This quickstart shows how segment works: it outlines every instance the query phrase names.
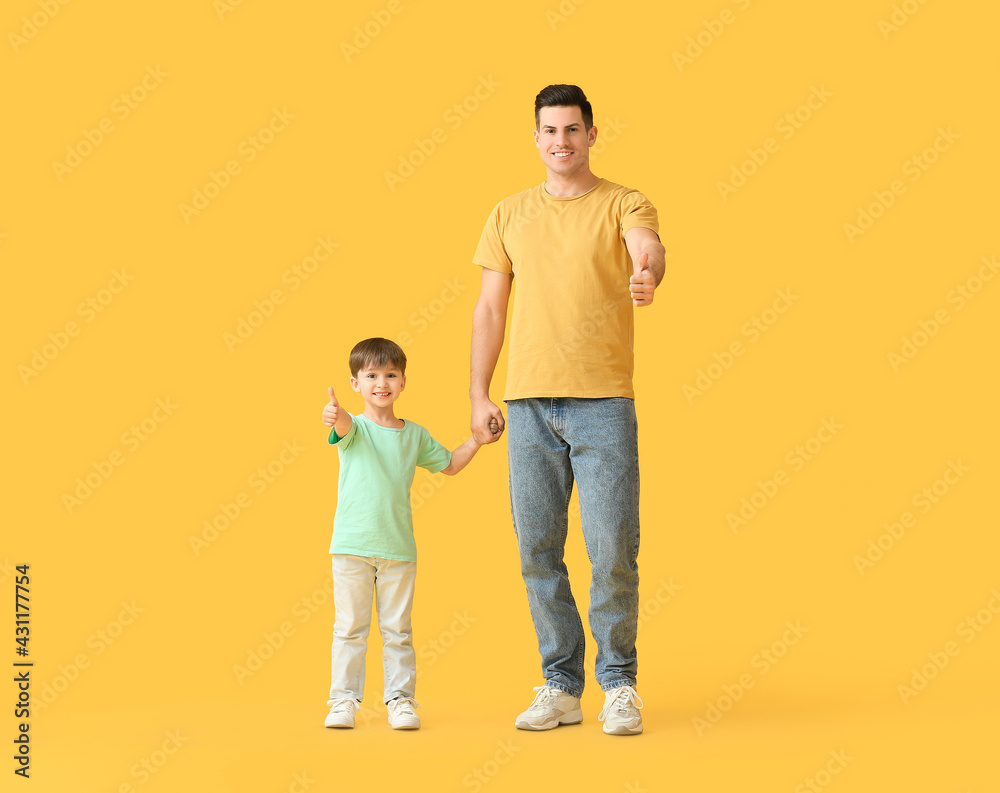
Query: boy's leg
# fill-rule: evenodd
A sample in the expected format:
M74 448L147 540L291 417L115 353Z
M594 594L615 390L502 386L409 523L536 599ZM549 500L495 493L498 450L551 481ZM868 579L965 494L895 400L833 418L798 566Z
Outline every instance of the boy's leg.
M583 533L592 567L589 619L597 647L596 678L603 691L636 684L637 662L635 645L638 619L639 478L636 417L633 400L624 398L567 400L575 404L567 411L570 418L565 435L572 448L571 459L579 495Z
M415 694L416 670L415 653L412 641L411 615L417 562L379 559L376 563L375 586L378 621L383 641L384 695L385 703L397 698L413 698Z
M338 699L362 700L365 680L365 657L371 617L373 587L376 569L372 561L364 557L334 553L332 557L335 610L335 622L332 649L332 678L329 704Z
M568 444L562 435L566 419L563 399L533 398L509 401L507 422L511 508L529 606L542 659L542 672L547 685L579 698L584 688L584 633L581 618L571 591L564 555L568 524L568 509L573 483Z

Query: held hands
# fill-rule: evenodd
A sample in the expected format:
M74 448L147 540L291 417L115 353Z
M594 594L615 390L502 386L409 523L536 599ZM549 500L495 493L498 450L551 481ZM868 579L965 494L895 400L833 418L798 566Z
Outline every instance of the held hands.
M492 401L487 400L473 403L471 427L474 439L479 443L485 445L498 441L503 432L505 425L504 418L499 408Z
M653 300L653 294L656 287L655 277L648 263L649 254L643 251L635 262L633 275L630 277L629 288L634 307L649 306Z
M337 422L339 411L339 403L335 396L333 387L328 387L330 402L324 407L323 414L323 424L329 427L333 427Z

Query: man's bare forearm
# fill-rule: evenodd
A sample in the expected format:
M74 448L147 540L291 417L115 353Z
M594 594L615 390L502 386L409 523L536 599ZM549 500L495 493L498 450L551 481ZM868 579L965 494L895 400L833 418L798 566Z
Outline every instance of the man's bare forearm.
M488 399L491 381L503 345L506 320L506 316L482 304L477 304L473 313L471 352L470 400Z

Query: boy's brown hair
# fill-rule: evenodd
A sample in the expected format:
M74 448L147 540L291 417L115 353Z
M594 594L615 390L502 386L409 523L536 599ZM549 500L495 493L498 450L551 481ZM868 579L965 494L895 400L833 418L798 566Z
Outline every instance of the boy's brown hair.
M357 378L358 372L363 368L382 368L393 366L399 369L401 374L405 375L406 357L402 349L393 341L379 337L363 340L355 345L350 354L349 363L352 376Z

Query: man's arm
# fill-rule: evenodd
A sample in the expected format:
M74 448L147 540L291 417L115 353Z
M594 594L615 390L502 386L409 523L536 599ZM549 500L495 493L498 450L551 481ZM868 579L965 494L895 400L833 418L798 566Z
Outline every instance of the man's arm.
M634 306L640 307L651 304L654 291L664 277L666 252L656 233L649 228L635 227L628 230L625 235L625 242L633 263L633 274L630 279L629 287Z
M439 472L447 475L454 475L467 466L481 446L482 444L473 437L472 437L452 452L452 456L450 464Z
M499 408L489 398L490 383L503 345L507 310L513 275L483 267L481 289L473 314L471 349L471 370L470 399L472 411L471 428L475 440L483 445L497 441L504 430L504 418ZM496 419L497 429L495 435L490 429L490 419Z

